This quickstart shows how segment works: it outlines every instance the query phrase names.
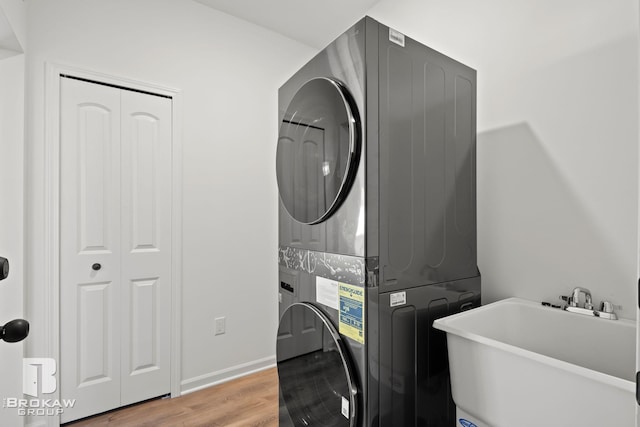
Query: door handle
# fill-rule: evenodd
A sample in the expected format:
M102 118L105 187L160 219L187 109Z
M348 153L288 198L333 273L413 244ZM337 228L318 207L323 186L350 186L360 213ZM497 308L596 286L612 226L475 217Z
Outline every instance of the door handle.
M0 280L3 280L7 278L9 273L9 262L6 258L2 257L0 257Z
M29 322L23 319L15 319L2 326L0 324L0 340L4 340L4 341L9 343L13 343L21 341L27 337L29 333Z
M95 271L97 271L101 269L101 267L102 267L100 263L95 263L92 265L92 269Z

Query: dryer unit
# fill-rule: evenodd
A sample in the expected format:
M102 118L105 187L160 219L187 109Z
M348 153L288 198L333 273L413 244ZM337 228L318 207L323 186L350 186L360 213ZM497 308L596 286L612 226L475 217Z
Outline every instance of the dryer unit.
M455 407L451 398L445 334L432 328L433 320L480 304L480 276L476 263L476 182L475 177L476 109L476 73L472 69L366 16L311 60L279 89L279 135L277 151L277 177L280 196L279 219L279 324L277 344L281 426L452 426L455 422Z

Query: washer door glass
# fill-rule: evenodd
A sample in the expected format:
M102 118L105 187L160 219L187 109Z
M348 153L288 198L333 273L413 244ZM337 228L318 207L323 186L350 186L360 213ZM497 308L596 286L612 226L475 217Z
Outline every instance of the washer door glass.
M283 315L279 326L277 346L277 361L280 395L280 414L281 418L288 414L289 420L281 420L281 425L349 427L355 425L356 415L356 390L340 337L328 318L318 308L306 303L297 303L290 306Z
M278 186L282 202L291 216L301 223L312 224L325 220L337 209L348 193L357 165L360 146L360 125L351 96L342 84L334 80L326 78L316 78L303 85L292 99L280 125L276 162Z

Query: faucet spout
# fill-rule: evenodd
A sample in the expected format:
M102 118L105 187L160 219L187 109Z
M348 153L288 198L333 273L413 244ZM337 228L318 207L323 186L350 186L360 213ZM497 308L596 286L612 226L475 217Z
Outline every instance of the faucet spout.
M573 288L572 294L568 302L570 306L575 307L579 307L579 300L580 294L584 294L585 298L584 308L591 310L593 309L592 299L590 291L588 289L580 287Z

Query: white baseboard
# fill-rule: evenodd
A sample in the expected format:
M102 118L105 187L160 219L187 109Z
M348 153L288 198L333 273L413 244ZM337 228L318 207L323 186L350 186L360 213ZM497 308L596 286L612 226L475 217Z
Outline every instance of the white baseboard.
M229 368L188 379L181 381L181 396L190 393L219 384L254 373L277 366L275 355L269 357L234 366Z

